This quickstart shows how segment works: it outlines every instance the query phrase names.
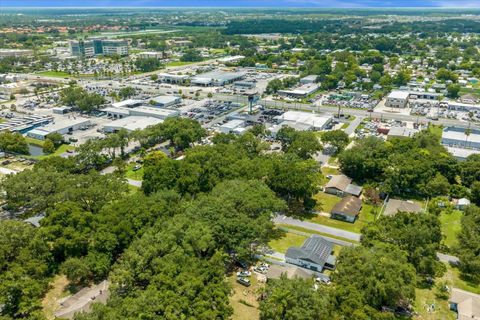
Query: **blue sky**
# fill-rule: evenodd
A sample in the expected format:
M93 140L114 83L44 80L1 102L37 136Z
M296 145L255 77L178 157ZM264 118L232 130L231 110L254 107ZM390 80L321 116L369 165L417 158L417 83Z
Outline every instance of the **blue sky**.
M26 6L40 7L57 6L61 7L70 6L94 6L98 7L123 6L136 6L183 7L187 6L194 7L295 7L314 7L347 8L370 7L453 7L457 8L462 7L480 7L480 0L248 0L244 1L238 0L0 0L0 6L13 6L17 7Z

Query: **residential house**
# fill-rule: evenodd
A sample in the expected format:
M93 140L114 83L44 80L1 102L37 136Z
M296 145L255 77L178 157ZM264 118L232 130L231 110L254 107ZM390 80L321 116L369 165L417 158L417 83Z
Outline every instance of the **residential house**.
M352 180L344 175L334 175L325 186L324 190L326 194L327 193L336 195L340 196L351 195L358 197L362 191L362 187L351 184Z
M398 212L409 212L418 213L423 211L423 210L420 205L411 201L407 201L395 199L389 199L385 207L383 215L392 216L396 214Z
M480 320L480 295L459 289L453 288L451 292L451 296L449 300L450 309L457 312L457 320Z
M287 278L291 279L295 278L310 279L315 276L314 272L306 269L294 266L284 266L272 264L268 269L266 275L267 279L279 279L283 273Z
M333 243L318 235L313 235L305 241L301 247L290 247L285 254L285 258L286 262L295 265L315 271L321 272L324 268L332 270L335 268L335 256L332 255L333 249Z
M362 207L362 201L358 197L350 196L345 197L332 208L331 213L331 218L349 222L353 223L358 216Z

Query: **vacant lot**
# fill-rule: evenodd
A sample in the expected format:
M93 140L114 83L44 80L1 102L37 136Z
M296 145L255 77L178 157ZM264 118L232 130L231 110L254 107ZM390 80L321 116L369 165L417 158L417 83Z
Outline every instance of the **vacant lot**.
M257 281L255 272L253 273L249 280L253 283L250 287L246 287L236 282L236 275L234 274L227 278L232 288L232 294L230 298L230 305L232 306L234 313L232 317L233 320L255 320L259 319L259 312L258 308L259 306L258 299L260 290L263 288L264 284Z

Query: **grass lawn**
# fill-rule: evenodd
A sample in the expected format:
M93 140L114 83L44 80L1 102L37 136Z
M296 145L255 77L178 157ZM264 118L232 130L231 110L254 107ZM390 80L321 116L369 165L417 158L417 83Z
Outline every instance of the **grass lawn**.
M62 298L69 292L66 290L69 283L65 275L57 275L50 284L50 288L42 301L42 305L43 313L46 319L51 320L55 319L54 313L59 307L58 301Z
M322 192L319 192L313 197L317 202L315 209L322 212L326 212L329 213L333 208L335 204L339 202L341 199L340 197Z
M480 285L477 285L466 281L461 278L459 269L458 268L448 265L447 266L447 271L443 277L441 278L444 279L451 286L467 291L474 292L472 293L480 294Z
M307 238L308 237L287 232L284 236L278 239L270 240L269 245L273 250L281 253L285 253L289 247L296 246L301 246L303 243Z
M133 167L137 165L137 163L129 163L126 169L126 178L139 181L143 180L144 169L143 166L138 170L137 171L133 171Z
M436 293L436 288L434 287L431 289L423 289L417 288L415 291L416 295L416 299L414 303L414 308L418 315L414 317L414 319L429 320L452 320L456 319L455 313L449 310L449 306L448 301L443 299L437 298ZM435 310L429 312L427 308L433 304L435 305Z
M461 219L463 215L461 211L457 210L452 211L454 212L448 212L444 211L440 214L439 219L441 223L442 233L445 237L443 242L447 246L451 248L457 244L457 235L461 229Z
M228 281L232 289L232 293L229 300L233 310L232 320L243 320L248 319L255 320L259 319L259 304L257 299L259 295L260 290L264 287L264 284L257 281L257 278L254 272L250 278L251 283L251 287L246 287L236 282L236 274L233 274L227 278L227 282Z
M175 61L171 61L166 64L166 67L175 67L188 65L194 63L194 62Z
M329 167L322 167L321 170L323 175L338 175L342 173L337 169Z
M225 49L210 49L210 53L215 54L224 54L226 52Z
M6 122L6 120L4 118L0 118L0 123Z
M43 147L44 142L45 141L36 139L29 137L25 137L26 140L28 144L30 144L38 146Z
M73 76L66 72L60 71L42 71L44 72L39 72L38 74L43 76L54 77L61 77L61 78Z

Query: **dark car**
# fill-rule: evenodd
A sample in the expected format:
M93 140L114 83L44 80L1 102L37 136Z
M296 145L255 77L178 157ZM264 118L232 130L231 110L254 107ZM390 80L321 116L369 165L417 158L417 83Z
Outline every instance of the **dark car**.
M242 277L238 277L237 280L237 282L247 287L249 287L251 284L250 280L246 278Z

